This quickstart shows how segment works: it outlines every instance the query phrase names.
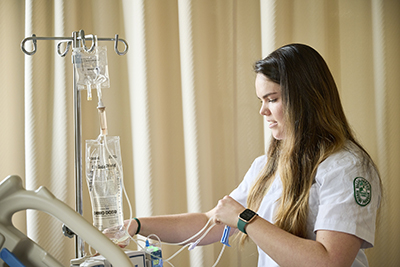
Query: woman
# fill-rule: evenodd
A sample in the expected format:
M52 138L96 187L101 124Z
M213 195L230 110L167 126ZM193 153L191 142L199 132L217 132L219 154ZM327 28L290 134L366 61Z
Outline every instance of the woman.
M131 235L137 233L139 221L141 225L139 230L142 235L156 234L165 242L179 242L193 235L212 217L217 226L201 241L203 245L219 241L224 225L240 229L242 242L247 238L252 239L258 247L259 253L258 266L369 266L363 249L373 247L376 216L380 200L380 180L376 167L367 153L354 138L343 111L335 82L323 58L311 47L300 44L292 44L280 48L255 64L256 79L255 83L256 93L261 102L260 115L265 116L273 136L267 154L256 159L240 184L232 193L219 201L217 206L209 212L141 218L133 222L128 230Z

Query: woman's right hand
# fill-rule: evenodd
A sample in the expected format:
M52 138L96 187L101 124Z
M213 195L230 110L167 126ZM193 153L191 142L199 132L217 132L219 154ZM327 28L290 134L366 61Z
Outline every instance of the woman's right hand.
M227 225L236 229L237 225L238 216L244 209L245 211L245 207L244 207L230 196L225 196L223 199L219 200L218 204L217 205L214 209L214 222L217 224L222 224Z

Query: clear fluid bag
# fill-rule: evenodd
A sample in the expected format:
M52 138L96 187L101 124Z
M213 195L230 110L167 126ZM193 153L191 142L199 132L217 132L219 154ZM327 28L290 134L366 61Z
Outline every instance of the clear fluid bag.
M101 135L95 140L86 140L86 179L89 191L92 207L93 225L103 232L107 228L107 235L111 240L119 242L126 232L124 226L122 203L122 198L123 176L120 145L120 141L118 136L108 137Z
M81 47L73 49L73 54L74 64L76 72L78 89L80 90L87 89L88 91L88 99L91 100L91 90L93 85L96 88L100 87L105 88L109 88L110 84L108 68L107 51L107 46L98 46L96 45L92 52L87 52Z

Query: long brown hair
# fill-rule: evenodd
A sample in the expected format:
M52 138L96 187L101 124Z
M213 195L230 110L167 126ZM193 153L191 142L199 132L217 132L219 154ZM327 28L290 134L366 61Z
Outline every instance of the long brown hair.
M278 49L265 58L255 63L254 69L256 73L261 73L274 82L280 85L285 122L285 138L281 140L271 139L267 154L268 160L255 183L250 190L247 200L247 207L253 210L258 210L262 200L267 191L267 183L278 172L282 181L283 191L275 219L275 225L297 236L306 237L309 193L319 164L332 154L343 148L348 139L358 146L368 155L355 139L344 113L335 81L325 61L317 51L307 45L299 44L289 44ZM242 235L241 240L243 244L246 235Z

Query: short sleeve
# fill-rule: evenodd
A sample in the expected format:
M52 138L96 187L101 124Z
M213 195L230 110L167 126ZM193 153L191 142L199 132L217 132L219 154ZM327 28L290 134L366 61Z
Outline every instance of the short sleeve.
M377 211L379 206L381 190L378 174L371 164L366 163L360 158L349 152L345 152L327 159L327 160L320 165L315 179L319 189L319 200L318 211L314 227L314 231L321 230L329 230L343 232L354 235L364 240L362 248L368 248L373 246L374 242Z
M268 158L264 155L259 157L254 160L251 166L245 175L244 178L237 188L232 191L230 195L230 196L242 205L246 207L247 197L250 189L258 175L266 163L267 159Z

